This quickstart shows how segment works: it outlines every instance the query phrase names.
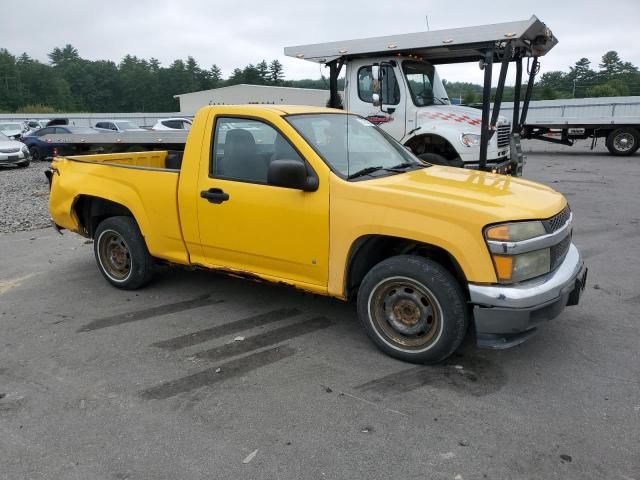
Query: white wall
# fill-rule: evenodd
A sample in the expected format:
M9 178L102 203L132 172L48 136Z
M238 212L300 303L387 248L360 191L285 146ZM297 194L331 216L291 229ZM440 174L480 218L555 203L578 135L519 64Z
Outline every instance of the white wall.
M325 90L279 87L244 85L237 85L228 87L179 95L180 105L180 111L184 114L192 114L203 106L212 105L255 104L266 104L326 106L329 96L329 91Z

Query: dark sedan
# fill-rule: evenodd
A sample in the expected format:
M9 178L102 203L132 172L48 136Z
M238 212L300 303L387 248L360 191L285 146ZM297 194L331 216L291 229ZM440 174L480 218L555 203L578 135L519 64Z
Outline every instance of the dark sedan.
M42 138L46 135L86 134L97 134L97 131L88 127L62 126L50 126L38 130L22 138L22 142L28 147L32 160L44 160L52 158L56 154L56 150L66 145L54 137Z

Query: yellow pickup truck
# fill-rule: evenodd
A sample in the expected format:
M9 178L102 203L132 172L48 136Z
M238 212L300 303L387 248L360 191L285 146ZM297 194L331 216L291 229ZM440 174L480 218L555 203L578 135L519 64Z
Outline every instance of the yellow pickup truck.
M473 325L479 346L501 349L521 343L533 333L540 322L556 317L567 305L577 304L586 281L586 268L572 240L572 213L564 197L546 186L521 179L484 172L431 165L419 159L383 131L361 117L338 110L309 106L207 106L197 113L184 152L155 151L55 158L48 175L51 185L50 212L56 228L70 230L94 239L94 252L100 272L115 287L135 290L151 280L156 262L203 267L285 284L318 294L356 301L359 318L374 343L388 354L410 362L433 364L451 355Z

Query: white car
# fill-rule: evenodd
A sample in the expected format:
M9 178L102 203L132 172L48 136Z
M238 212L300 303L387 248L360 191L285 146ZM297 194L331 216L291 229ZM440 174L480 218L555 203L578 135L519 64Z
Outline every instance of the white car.
M18 140L21 138L24 131L24 126L22 122L2 122L0 125L0 133L1 133L13 140Z
M185 118L167 118L165 119L159 119L156 124L152 128L152 130L190 130L192 124L192 120Z
M1 133L0 134L0 165L15 165L19 167L27 167L30 162L29 150L24 144L18 141L10 139L9 137Z
M137 125L132 122L125 120L112 120L110 121L102 121L95 124L95 129L104 132L115 132L122 133L120 132L143 131L147 131L141 128Z

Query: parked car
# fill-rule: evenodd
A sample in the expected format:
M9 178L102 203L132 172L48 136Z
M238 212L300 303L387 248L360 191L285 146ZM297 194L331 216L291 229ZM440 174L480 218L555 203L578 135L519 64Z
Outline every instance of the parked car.
M588 274L579 251L572 242L572 213L565 197L547 186L509 176L430 164L417 158L389 135L365 119L345 111L301 106L249 106L205 106L197 115L182 156L171 158L168 151L57 157L47 173L51 187L49 209L57 229L64 228L94 239L94 252L100 272L115 288L138 289L151 280L157 261L208 268L235 275L289 285L313 293L354 301L363 327L377 346L390 355L412 362L431 363L445 359L456 350L469 330L474 332L479 346L499 349L519 345L533 334L543 321L557 317L566 306L578 304ZM548 335L546 341L569 341Z
M88 127L62 126L50 126L38 130L22 138L22 141L27 147L33 161L51 159L55 154L55 149L66 144L55 140L55 138L42 138L47 135L64 134L76 134L89 135L98 133L95 129Z
M167 118L165 119L159 119L156 124L152 128L152 130L190 130L192 123L191 119L185 118Z
M117 133L132 131L147 131L132 122L125 120L112 120L110 121L103 121L95 123L95 129L102 132L119 132Z
M0 132L0 165L15 165L19 167L26 167L30 164L29 152L28 148L21 142L12 139Z
M32 120L27 120L23 122L23 137L31 134L41 128L44 128L49 120L47 119L30 119Z
M0 125L0 133L1 133L13 140L20 140L23 134L24 128L23 124L20 122L2 122Z

